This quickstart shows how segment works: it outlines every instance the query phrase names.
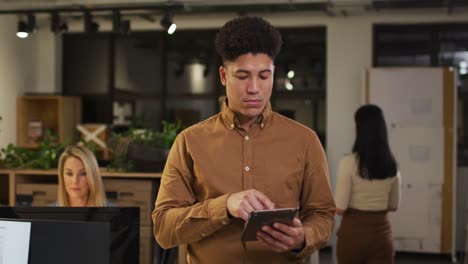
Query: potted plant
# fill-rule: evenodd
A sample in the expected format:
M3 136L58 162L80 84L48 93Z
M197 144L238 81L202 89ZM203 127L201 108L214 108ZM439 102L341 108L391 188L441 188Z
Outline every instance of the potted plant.
M123 171L155 172L159 172L163 170L170 149L181 127L180 122L172 123L162 121L163 131L159 132L146 129L131 129L127 132L122 134L113 134L109 142L114 154L114 161L111 163L110 168Z
M51 134L51 133L48 129L45 134L44 140L40 142L37 149L32 149L22 148L10 143L7 147L0 150L1 162L6 168L18 168L22 169L26 168L37 169L49 169L58 167L58 160L64 149L64 145L58 142L57 137Z

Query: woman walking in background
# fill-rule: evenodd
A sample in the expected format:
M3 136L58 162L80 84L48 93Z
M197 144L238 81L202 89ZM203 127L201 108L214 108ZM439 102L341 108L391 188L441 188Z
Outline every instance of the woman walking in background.
M343 216L340 228L337 233L337 256L339 264L350 264L393 263L394 251L391 226L387 216L387 211L397 211L400 199L400 190L401 178L398 171L397 164L389 147L386 125L382 110L377 105L364 105L355 112L356 137L351 154L346 156L340 161L336 185L335 200L338 214Z

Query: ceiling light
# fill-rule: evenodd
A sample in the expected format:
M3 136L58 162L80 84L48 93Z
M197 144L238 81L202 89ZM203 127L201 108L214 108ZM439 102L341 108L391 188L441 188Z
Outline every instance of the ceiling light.
M27 38L29 34L28 35L27 24L23 21L19 21L18 23L18 27L16 35L20 38Z
M130 33L131 29L131 25L129 20L125 20L121 21L120 29L120 33L124 35L128 35Z
M125 35L129 34L130 30L130 21L128 20L122 20L121 18L121 14L118 10L114 10L113 13L113 32Z
M464 61L462 61L459 63L459 67L462 68L468 68L468 62Z
M290 91L293 90L293 86L290 80L288 79L286 79L285 82L285 88Z
M17 34L16 32L17 37L22 38L27 38L29 35L29 33L34 33L36 29L36 22L34 14L30 13L28 14L27 15L27 22L23 21L19 21L17 27Z
M459 73L460 75L464 75L468 73L468 62L466 61L463 61L459 62Z
M97 32L99 28L99 24L95 22L92 20L92 16L89 10L86 10L84 13L84 29L86 33L95 33Z
M176 25L173 21L173 17L171 13L172 12L167 11L161 20L160 23L163 28L166 29L168 34L173 34L176 30L177 26Z
M294 77L295 73L293 70L289 70L287 74L287 76L290 80L291 79Z
M57 12L53 12L51 15L51 31L55 33L56 34L60 34L64 32L68 31L68 24L60 18L59 14Z
M168 33L168 34L172 35L176 30L177 27L175 23L172 23L170 27L169 27L167 31Z

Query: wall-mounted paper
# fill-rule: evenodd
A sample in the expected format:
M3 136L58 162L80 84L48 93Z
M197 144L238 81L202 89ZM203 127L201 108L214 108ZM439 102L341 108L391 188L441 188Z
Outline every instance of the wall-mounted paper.
M431 147L427 145L416 145L413 144L409 145L409 152L410 160L413 162L426 162L431 160Z
M418 127L430 128L443 126L443 99L443 88L443 72L438 68L415 68L411 69L405 68L384 69L372 69L369 81L370 98L370 102L378 104L384 111L389 128L393 125L401 128Z
M417 115L431 115L433 111L432 110L432 98L411 98L410 101L410 109L412 114Z

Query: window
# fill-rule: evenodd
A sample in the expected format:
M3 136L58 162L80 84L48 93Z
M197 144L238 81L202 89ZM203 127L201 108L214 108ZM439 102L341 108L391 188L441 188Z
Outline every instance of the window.
M220 82L218 71L221 61L215 50L214 41L217 29L209 30L179 30L173 35L167 35L163 32L133 32L129 35L117 35L108 33L88 34L80 33L64 34L63 62L64 66L64 94L83 95L83 122L97 122L129 125L131 123L158 130L163 119L172 122L180 120L185 127L216 114L219 110L219 98L226 93ZM275 110L314 129L322 140L325 134L326 31L324 27L280 29L284 42L282 50L276 60L275 78L271 102Z

